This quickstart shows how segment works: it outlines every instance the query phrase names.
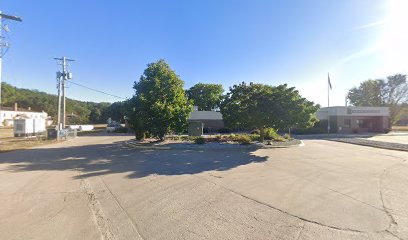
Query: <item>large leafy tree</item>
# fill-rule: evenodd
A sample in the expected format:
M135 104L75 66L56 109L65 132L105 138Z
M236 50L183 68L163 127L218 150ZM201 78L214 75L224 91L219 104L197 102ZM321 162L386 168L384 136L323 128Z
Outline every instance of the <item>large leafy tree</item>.
M135 95L133 101L133 106L135 114L132 118L132 123L137 133L147 131L163 140L166 134L173 132L181 132L185 127L187 123L187 119L192 109L191 103L188 99L183 88L184 83L179 77L164 60L160 60L149 64L145 70L139 81L134 83Z
M269 127L277 129L287 129L294 126L311 126L317 121L315 115L317 108L314 104L301 97L299 93L293 88L289 88L285 85L274 87L268 85L251 83L247 84L244 82L238 85L234 85L227 94L221 106L221 111L226 125L232 128L259 128L262 142L264 138L264 128Z
M188 98L193 101L194 105L198 107L198 110L202 110L207 111L220 107L221 102L223 98L223 94L224 90L221 84L210 84L198 83L186 91L187 93Z
M350 89L347 96L350 101L350 103L356 106L382 106L384 103L382 95L382 89L384 85L384 81L382 80L369 80L362 82L358 88L354 88Z
M359 87L355 87L349 90L348 94L348 98L351 104L355 106L388 106L390 110L390 117L392 122L394 123L397 121L404 104L408 102L408 84L406 79L406 75L396 74L397 75L390 76L385 80L381 79L375 80L367 80L361 83Z
M293 87L289 87L285 84L274 87L273 96L274 94L273 100L275 103L273 107L278 115L275 115L274 124L276 129L289 129L294 127L299 128L308 128L313 126L318 120L315 114L319 108L319 106L310 101L305 98L301 97L300 93Z

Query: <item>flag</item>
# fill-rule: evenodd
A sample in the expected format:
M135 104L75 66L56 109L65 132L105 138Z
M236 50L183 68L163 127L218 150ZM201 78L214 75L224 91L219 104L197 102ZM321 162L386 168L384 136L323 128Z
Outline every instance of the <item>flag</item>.
M332 89L332 87L329 74L328 75L328 85L330 89L331 91Z

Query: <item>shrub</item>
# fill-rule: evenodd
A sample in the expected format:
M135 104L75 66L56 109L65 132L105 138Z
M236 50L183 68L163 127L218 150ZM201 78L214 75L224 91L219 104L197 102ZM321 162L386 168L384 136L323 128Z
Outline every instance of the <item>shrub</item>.
M253 141L260 141L260 135L258 134L253 134L249 135L249 136L252 142Z
M140 131L136 131L135 134L136 140L144 140L145 136L145 133Z
M204 144L206 142L205 138L201 137L197 137L197 139L196 137L194 141L195 143L196 144Z
M224 142L231 141L231 139L229 135L217 135L216 138L217 141L220 142Z
M215 140L218 142L220 142L222 138L222 136L221 135L217 135L216 137L215 135Z
M279 135L275 137L274 136L273 141L281 142L285 142L286 140L286 139Z
M246 145L251 143L251 138L247 135L240 135L236 137L236 141L240 143L241 144Z
M167 140L180 141L181 139L181 137L176 135L172 135L174 136L170 136L166 137Z
M184 141L188 141L190 139L189 136L181 136L181 140Z
M188 140L190 141L194 141L199 137L193 136L188 136Z
M253 134L259 135L260 133L261 132L257 129L252 130L250 133Z
M283 138L287 140L292 140L293 139L290 135L286 133L286 134L283 135Z
M276 133L275 129L271 128L265 128L264 133L265 134L264 139L267 140L275 140L275 138L281 137Z
M245 134L231 134L230 136L230 140L235 141L233 142L237 142L241 144L249 144L251 143L251 139L249 135Z

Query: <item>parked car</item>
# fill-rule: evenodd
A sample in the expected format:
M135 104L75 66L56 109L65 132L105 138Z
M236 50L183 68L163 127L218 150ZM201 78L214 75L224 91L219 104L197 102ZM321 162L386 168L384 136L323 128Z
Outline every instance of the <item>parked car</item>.
M114 132L120 128L122 127L120 123L113 121L113 122L108 124L106 128L106 132L111 133L109 132Z

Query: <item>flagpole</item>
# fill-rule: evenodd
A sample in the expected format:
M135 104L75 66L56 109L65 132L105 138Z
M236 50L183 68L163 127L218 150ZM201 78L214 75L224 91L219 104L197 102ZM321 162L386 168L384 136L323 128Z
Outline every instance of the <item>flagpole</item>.
M329 74L328 72L327 88L328 104L328 110L327 114L328 120L327 133L330 134L330 107L329 109L330 105L330 101L329 97L330 89L330 79Z

